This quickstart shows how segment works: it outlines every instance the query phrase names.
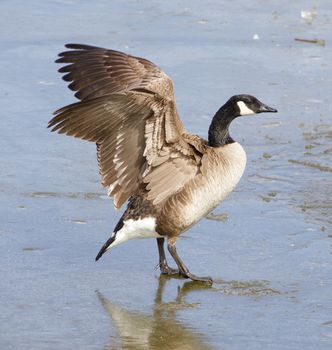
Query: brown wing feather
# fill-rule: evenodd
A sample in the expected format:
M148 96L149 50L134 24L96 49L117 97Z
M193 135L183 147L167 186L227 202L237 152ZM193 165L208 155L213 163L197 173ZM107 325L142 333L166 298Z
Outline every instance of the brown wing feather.
M174 94L172 80L159 68L151 62L145 59L133 56L120 52L92 46L77 44L67 44L66 47L73 50L60 53L57 63L69 63L58 71L64 73L68 73L63 77L67 82L74 81L69 86L70 90L77 91L75 95L79 99L84 100L91 99L113 93L133 90L138 89L144 89L158 94L164 98L174 100Z
M72 81L70 87L82 101L65 107L57 111L49 124L52 130L96 143L99 168L103 185L109 187L108 194L114 198L114 204L118 208L132 195L136 193L140 186L144 186L148 192L148 199L156 204L165 201L171 194L176 192L199 173L204 145L202 139L186 134L175 107L172 81L156 66L147 60L127 55L120 52L83 45L70 44L66 46L74 50L61 53L58 62L70 64L59 70L67 73L64 77L66 81Z
M55 112L55 117L49 122L49 126L54 131L97 143L97 156L103 186L110 186L109 194L115 197L115 206L119 207L138 189L139 181L145 160L143 154L145 146L144 137L145 122L154 112L153 108L157 108L153 103L150 96L136 93L128 94L114 94L70 105Z

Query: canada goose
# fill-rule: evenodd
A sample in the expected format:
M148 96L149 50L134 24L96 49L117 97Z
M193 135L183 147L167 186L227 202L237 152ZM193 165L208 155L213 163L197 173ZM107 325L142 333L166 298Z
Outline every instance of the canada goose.
M199 277L191 274L177 253L175 243L180 234L185 231L210 212L232 191L242 176L246 163L246 155L241 145L233 140L229 134L229 125L235 117L265 112L278 112L250 95L237 95L230 98L216 113L209 128L208 141L198 136L187 133L177 113L172 80L160 69L150 61L113 50L78 44L67 44L67 48L73 50L60 53L57 62L68 64L58 70L64 74L63 79L71 83L69 87L81 101L64 107L56 111L48 126L54 131L96 143L99 168L103 186L108 186L108 195L114 198L114 207L119 208L129 199L128 206L111 235L96 256L96 261L110 248L134 238L156 238L159 252L159 265L162 274L179 274L190 279L212 283L211 277ZM170 268L167 263L164 248L165 237L169 252L177 264L178 270Z

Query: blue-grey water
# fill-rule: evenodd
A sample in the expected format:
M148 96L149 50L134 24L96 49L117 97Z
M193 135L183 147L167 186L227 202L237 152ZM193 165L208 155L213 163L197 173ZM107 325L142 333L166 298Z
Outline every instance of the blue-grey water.
M1 162L0 173L0 265L1 277L0 300L0 349L224 349L228 350L247 349L332 349L332 110L331 105L332 63L332 3L324 0L270 1L266 0L238 1L123 1L33 0L29 1L1 0L0 5L0 98L1 102L0 135ZM216 281L212 288L180 279L160 278L156 266L158 258L155 240L132 241L113 250L97 263L93 260L100 247L109 236L121 213L116 211L99 182L94 145L50 132L45 128L54 110L75 100L58 73L54 60L67 42L85 43L113 48L150 59L164 69L174 79L178 109L188 130L206 137L209 122L216 110L233 94L250 93L279 110L278 114L239 118L231 128L232 136L243 144L248 156L247 169L238 187L214 213L212 220L202 220L178 241L178 251L194 274L212 276ZM293 39L321 40L313 43Z

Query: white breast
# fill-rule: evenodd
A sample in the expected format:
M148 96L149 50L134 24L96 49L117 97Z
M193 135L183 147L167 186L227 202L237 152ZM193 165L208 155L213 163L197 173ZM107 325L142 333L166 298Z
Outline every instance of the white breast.
M245 152L240 144L235 142L216 149L214 149L215 155L209 158L210 167L208 167L207 172L201 182L190 194L187 206L185 206L183 214L181 215L188 228L204 217L223 201L228 194L233 190L240 179L244 171L246 163L246 156Z

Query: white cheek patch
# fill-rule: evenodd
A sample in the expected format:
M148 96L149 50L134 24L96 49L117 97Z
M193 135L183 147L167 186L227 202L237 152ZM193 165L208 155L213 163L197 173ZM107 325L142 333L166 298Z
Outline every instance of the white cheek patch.
M243 101L238 101L237 104L240 110L240 115L242 116L247 115L251 115L256 113L249 108L247 106Z

